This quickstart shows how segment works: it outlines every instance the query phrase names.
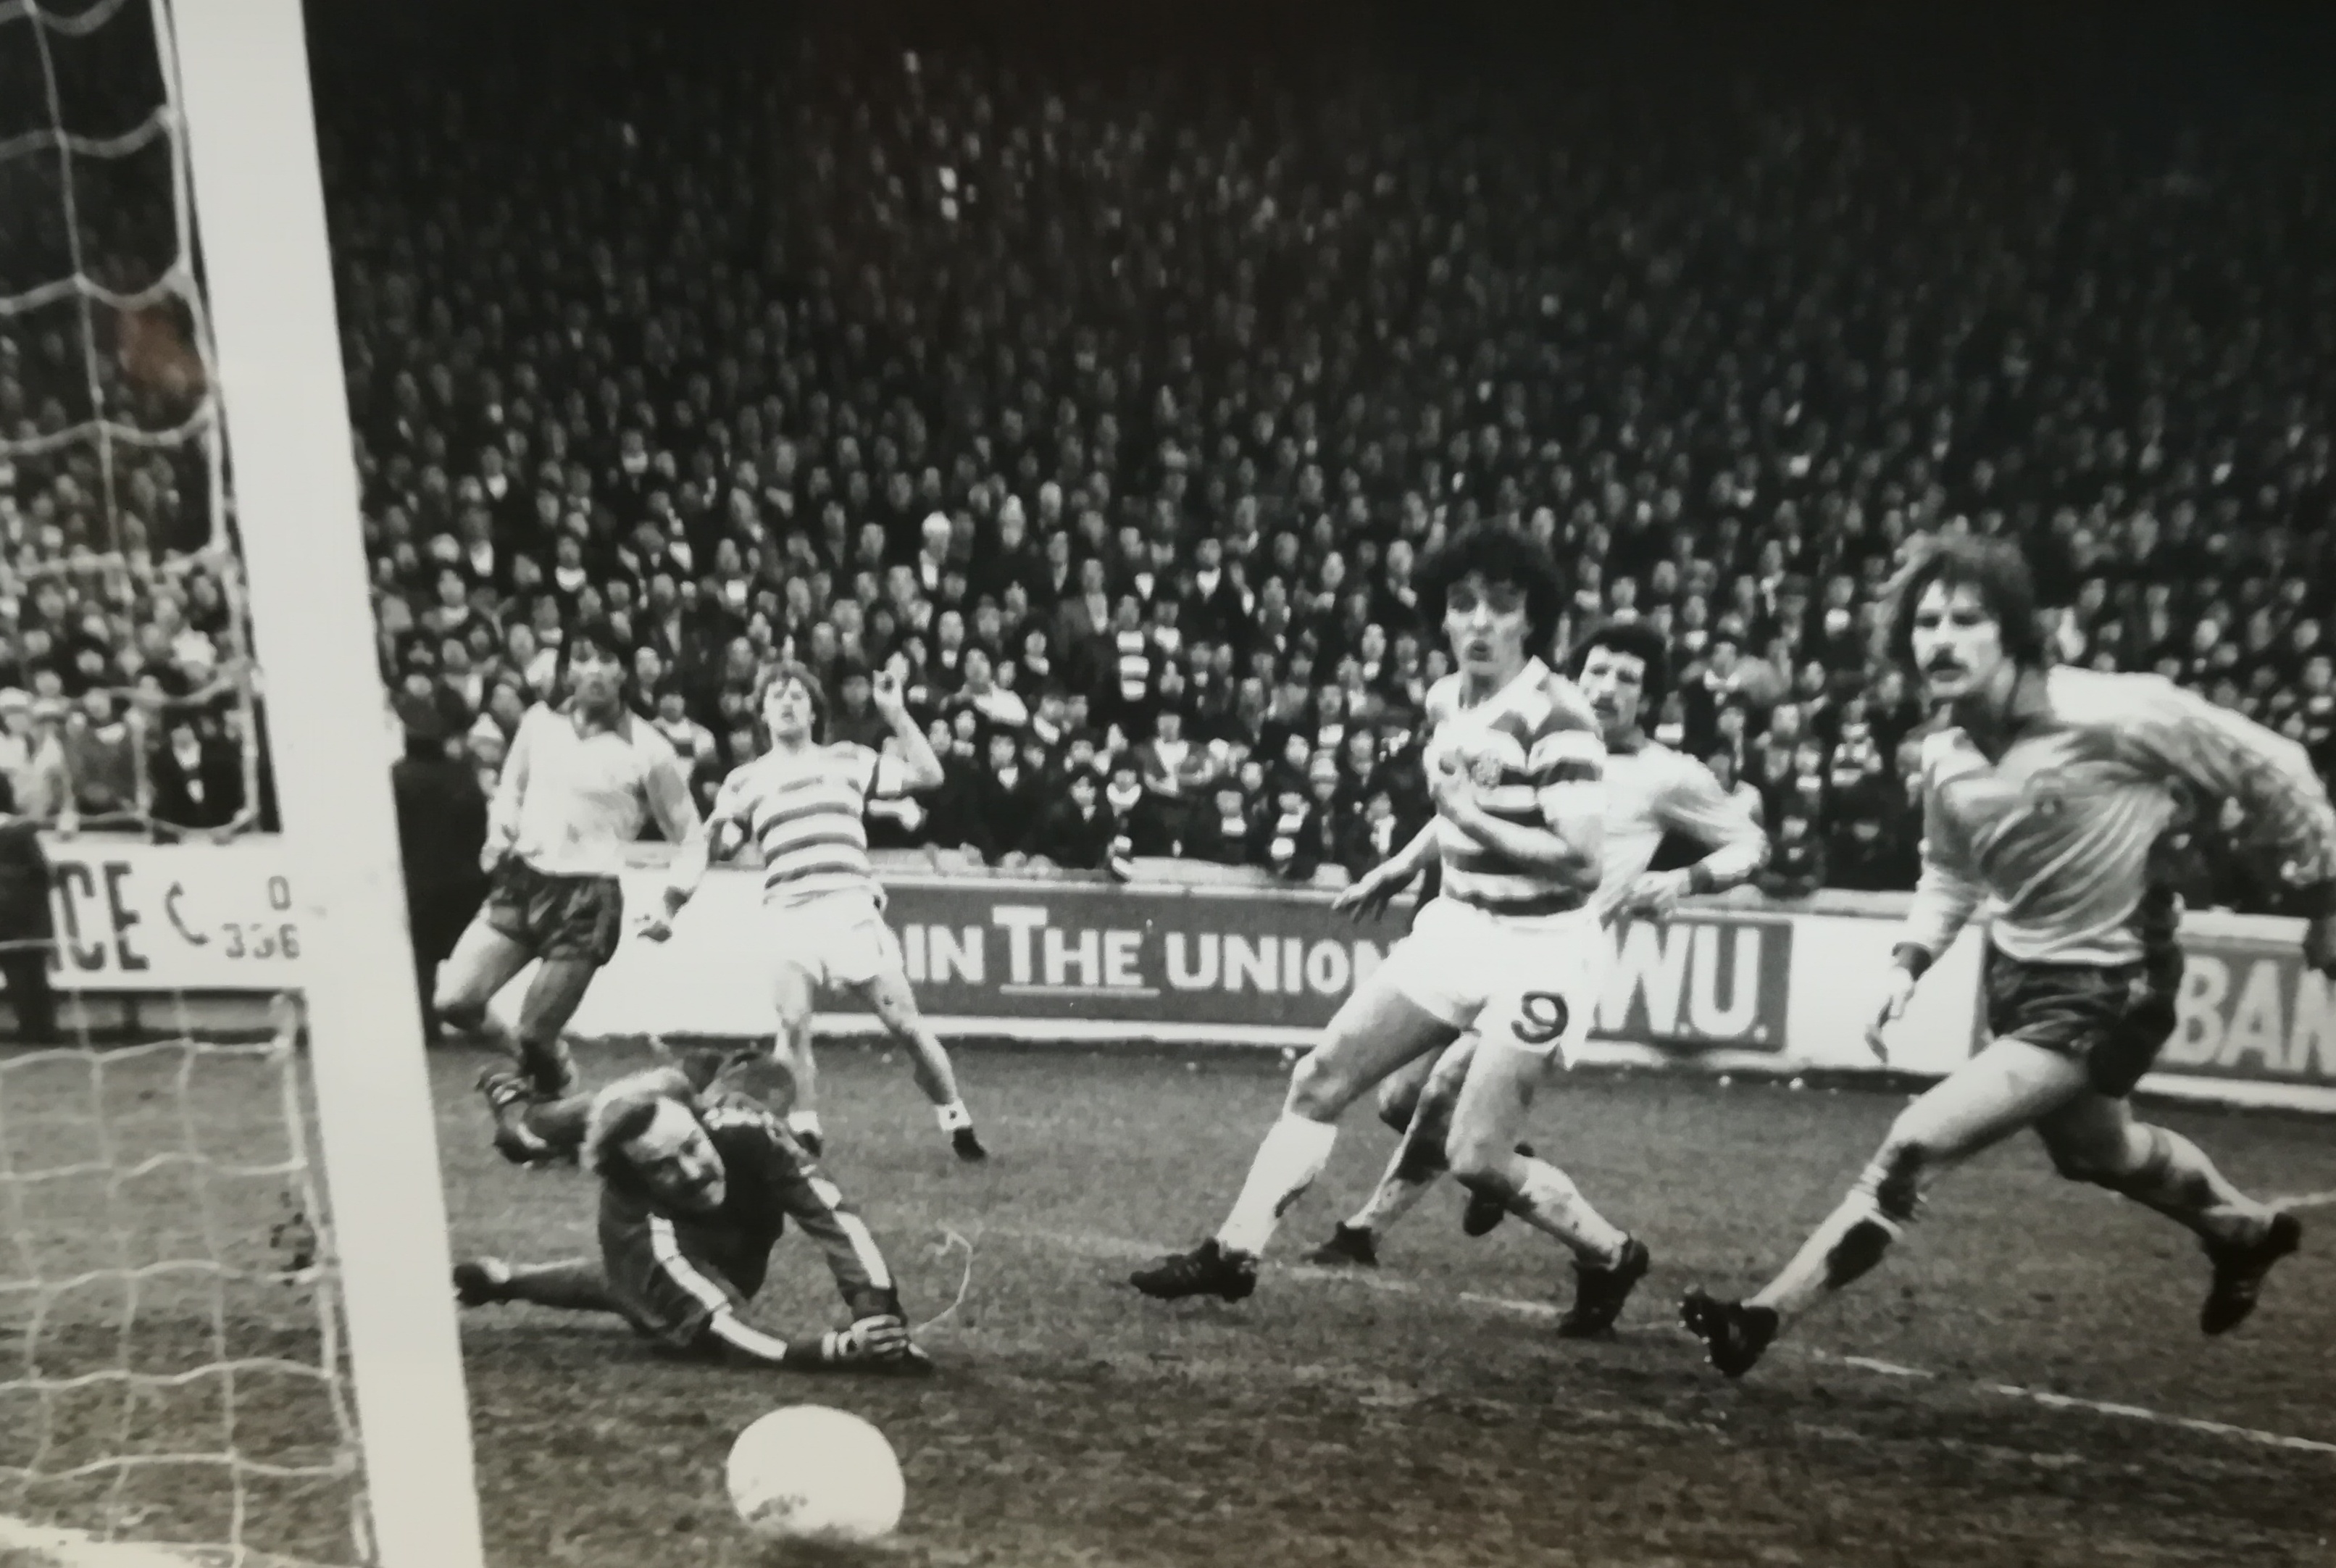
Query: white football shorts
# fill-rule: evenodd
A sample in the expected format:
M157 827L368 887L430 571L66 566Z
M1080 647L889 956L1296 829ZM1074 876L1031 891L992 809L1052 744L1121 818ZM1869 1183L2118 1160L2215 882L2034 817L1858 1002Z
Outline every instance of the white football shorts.
M816 987L859 987L902 965L900 951L873 895L856 891L819 894L798 902L765 906L766 935L772 955L811 976Z
M1502 916L1440 896L1420 911L1411 932L1390 951L1383 971L1399 991L1417 1007L1465 1033L1472 1030L1484 1040L1566 1061L1589 1035L1604 979L1606 946L1592 909L1522 919Z

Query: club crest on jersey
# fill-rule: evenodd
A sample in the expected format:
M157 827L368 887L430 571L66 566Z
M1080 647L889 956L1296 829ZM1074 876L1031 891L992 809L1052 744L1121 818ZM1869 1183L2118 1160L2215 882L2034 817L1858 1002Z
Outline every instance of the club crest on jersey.
M1472 782L1480 788L1490 789L1497 786L1502 780L1504 770L1503 764L1497 756L1480 752L1468 759L1467 771Z
M2021 803L2029 813L2043 817L2058 816L2066 807L2069 792L2069 784L2063 769L2048 769L2031 775L2021 786Z

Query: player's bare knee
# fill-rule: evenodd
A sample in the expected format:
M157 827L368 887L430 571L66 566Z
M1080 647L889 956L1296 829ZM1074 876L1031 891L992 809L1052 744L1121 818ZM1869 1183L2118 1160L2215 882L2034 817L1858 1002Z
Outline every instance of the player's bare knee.
M2062 1179L2073 1182L2098 1184L2116 1174L2114 1162L2104 1161L2100 1156L2100 1151L2080 1145L2048 1143L2047 1149L2054 1171Z
M443 992L434 1001L433 1006L443 1025L463 1033L476 1032L485 1022L487 1008L485 1003L459 998L459 992L452 998Z
M2045 1144L2055 1173L2066 1180L2099 1186L2120 1193L2138 1183L2146 1183L2162 1170L2167 1158L2164 1140L2155 1128L2136 1125L2117 1140L2046 1136Z
M1417 1085L1390 1079L1382 1085L1377 1096L1377 1111L1381 1122L1398 1133L1407 1129L1420 1102L1421 1091Z
M1504 1198L1514 1195L1513 1166L1515 1159L1512 1141L1490 1137L1477 1132L1455 1129L1443 1143L1446 1165L1455 1179L1473 1192Z
M1284 1108L1290 1113L1324 1121L1334 1120L1354 1100L1362 1086L1320 1047L1304 1056L1292 1070Z

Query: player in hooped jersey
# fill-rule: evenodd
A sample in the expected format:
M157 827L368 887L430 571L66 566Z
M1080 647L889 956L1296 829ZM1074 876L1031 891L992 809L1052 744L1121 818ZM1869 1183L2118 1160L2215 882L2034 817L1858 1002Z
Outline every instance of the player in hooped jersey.
M930 1364L910 1340L891 1271L865 1223L765 1105L715 1083L717 1058L709 1057L621 1078L595 1094L578 1094L531 1106L530 1125L555 1153L576 1154L601 1183L598 1224L599 1255L525 1266L491 1256L465 1260L453 1270L456 1298L465 1308L516 1302L621 1317L638 1334L668 1350L799 1370L844 1369L920 1373ZM764 1285L773 1249L790 1219L820 1247L852 1319L850 1327L793 1340L774 1337L746 1321L747 1305Z
M931 789L944 775L931 745L904 707L897 671L880 671L872 684L873 702L901 744L901 777L887 779L885 758L856 743L821 744L827 698L814 672L790 661L767 676L759 704L770 743L767 753L735 769L720 788L711 815L715 852L726 857L752 841L763 862L764 924L779 1025L774 1053L793 1081L789 1130L816 1154L822 1144L812 1043L813 1007L821 986L842 988L859 996L910 1055L913 1072L960 1159L980 1161L987 1154L960 1097L949 1057L919 1011L897 942L881 917L885 900L868 857L863 815L871 794ZM643 930L650 940L664 940L670 929L657 921Z
M1439 602L1458 670L1429 693L1429 784L1438 814L1412 843L1340 895L1342 906L1374 909L1440 854L1443 886L1384 964L1358 984L1292 1076L1281 1115L1266 1135L1230 1215L1214 1237L1134 1272L1131 1283L1148 1296L1244 1298L1253 1290L1259 1259L1280 1218L1324 1169L1344 1109L1394 1071L1442 1050L1472 1027L1483 1036L1455 1105L1445 1154L1455 1177L1559 1239L1591 1271L1622 1268L1638 1244L1594 1212L1562 1172L1515 1150L1516 1139L1553 1055L1582 1037L1595 1000L1595 893L1602 863L1604 751L1594 718L1578 690L1531 652L1551 637L1561 595L1557 572L1544 547L1513 528L1480 523L1462 527L1420 570L1422 599Z
M1935 543L1905 571L1891 595L1890 653L1948 713L1922 747L1922 870L1868 1040L1879 1056L1918 982L1985 899L2000 906L1987 933L1983 980L1990 1044L1902 1112L1849 1195L1770 1283L1744 1302L1689 1290L1680 1311L1717 1368L1732 1377L1748 1371L1784 1325L1876 1266L1916 1216L1925 1187L1946 1170L2024 1128L2035 1130L2061 1176L2101 1186L2171 1218L2199 1237L2212 1270L2200 1325L2208 1335L2229 1331L2252 1313L2269 1270L2300 1243L2300 1221L2237 1190L2188 1138L2136 1120L2126 1099L2173 1032L2184 956L2177 939L2181 907L2156 852L2185 806L2236 799L2284 858L2285 873L2308 908L2302 956L2310 968L2336 976L2336 813L2302 748L2156 677L2049 667L2027 562L2002 541L1956 538Z
M541 964L523 999L516 1039L517 1070L492 1068L480 1081L497 1121L496 1145L516 1163L539 1160L548 1153L525 1126L530 1104L566 1094L575 1079L562 1036L594 977L616 952L625 914L619 874L627 849L652 819L676 847L657 920L667 919L690 899L706 867L707 847L700 817L672 746L650 725L628 713L623 699L624 666L600 631L579 627L560 649L560 680L569 694L564 708L540 703L524 714L492 799L482 863L492 879L488 900L441 969L434 1006L448 1024L469 1032L492 1027L487 1004L531 960Z
M1621 914L1659 921L1669 919L1682 896L1724 891L1754 876L1768 859L1767 837L1745 806L1724 792L1704 765L1646 736L1641 717L1661 704L1668 681L1668 653L1661 635L1640 623L1609 623L1592 628L1577 645L1572 660L1577 682L1600 723L1607 753L1604 872L1595 904L1602 922ZM1381 1086L1380 1115L1404 1136L1371 1199L1309 1258L1320 1265L1375 1264L1378 1236L1413 1206L1442 1171L1445 1129L1476 1041L1466 1036L1433 1061L1424 1058ZM1644 1267L1634 1253L1630 1268L1593 1276L1557 1327L1561 1336L1578 1337L1609 1328ZM1664 836L1675 833L1699 842L1709 852L1683 870L1650 871ZM1473 1193L1463 1219L1466 1233L1481 1236L1494 1227L1507 1212L1500 1203Z

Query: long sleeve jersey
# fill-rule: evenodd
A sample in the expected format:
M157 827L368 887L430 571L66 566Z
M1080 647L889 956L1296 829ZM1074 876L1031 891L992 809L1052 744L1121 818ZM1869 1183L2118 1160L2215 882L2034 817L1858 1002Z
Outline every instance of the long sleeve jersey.
M1922 750L1923 866L1902 940L1938 956L1987 898L1999 901L1990 940L2009 957L2028 961L2113 966L2139 959L2144 945L2137 920L2153 873L2153 852L2188 795L2201 803L2235 797L2263 837L2280 847L2285 879L2300 888L2336 882L2336 810L2302 747L2159 677L2058 668L2023 675L2013 695L2010 745L1991 762L1959 726L1928 735Z
M1710 852L1704 863L1714 888L1729 887L1748 879L1767 863L1769 840L1741 798L1726 793L1705 765L1660 743L1650 741L1630 752L1610 752L1606 765L1607 809L1603 873L1596 901L1601 920L1611 920L1633 884L1651 865L1665 836L1675 832L1691 838Z

